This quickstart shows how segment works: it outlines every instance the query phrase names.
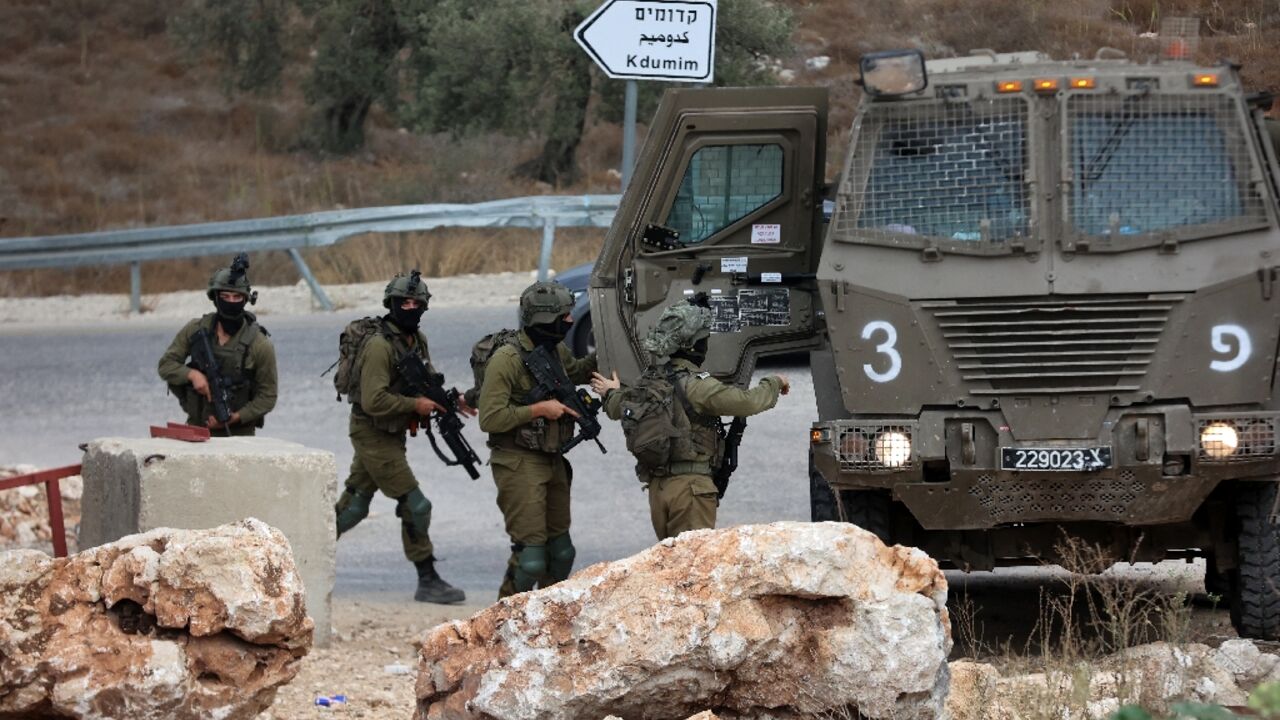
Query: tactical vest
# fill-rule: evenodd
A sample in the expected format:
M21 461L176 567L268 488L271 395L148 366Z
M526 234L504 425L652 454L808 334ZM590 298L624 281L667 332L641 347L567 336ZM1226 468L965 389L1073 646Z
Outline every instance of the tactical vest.
M223 345L217 342L216 313L210 313L201 318L199 328L203 328L210 334L214 357L230 392L230 410L234 412L240 410L253 399L257 390L256 368L249 366L249 356L253 344L261 334L267 334L253 315L246 313L244 326L232 340ZM182 407L187 412L190 422L202 425L213 412L212 404L188 385L182 386ZM259 428L264 426L263 418L259 418L254 424ZM195 341L194 335L189 340L193 345Z
M650 469L650 474L656 476L690 474L709 474L719 466L723 453L723 435L719 417L704 415L693 408L687 396L687 387L693 375L685 369L674 369L671 376L677 400L673 421L680 433L673 443L670 462L667 467Z
M408 353L416 352L425 362L429 362L426 341L420 333L414 333L417 341L412 347L402 333L395 331L382 320L379 335L390 343L393 354L389 371L389 392L409 396L397 369L398 362ZM380 418L374 418L365 412L361 404L361 392L358 381L349 396L352 407L352 415L360 418L374 427L387 432L398 433L405 431L411 418L407 415L396 415ZM362 372L364 360L363 350L357 359L354 377L359 378Z
M566 413L559 420L551 420L544 418L535 418L530 422L503 433L491 433L488 444L490 448L531 450L545 453L559 453L562 445L573 437L576 432L576 426L572 417ZM523 404L534 386L533 377L524 369L519 380L512 388L512 403ZM523 361L527 353L518 340L514 338L506 343L514 349L523 369ZM555 355L559 358L559 349Z

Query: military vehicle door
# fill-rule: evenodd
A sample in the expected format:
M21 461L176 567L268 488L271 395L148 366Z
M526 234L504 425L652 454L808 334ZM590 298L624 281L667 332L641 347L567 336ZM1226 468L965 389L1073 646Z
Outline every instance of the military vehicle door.
M810 349L816 344L814 275L823 227L822 200L828 98L825 89L811 88L673 90L661 101L635 172L593 272L590 288L595 329L603 367L617 369L624 378L635 376L648 360L639 343L668 305L706 293L715 321L705 367L719 377L745 383L760 356Z

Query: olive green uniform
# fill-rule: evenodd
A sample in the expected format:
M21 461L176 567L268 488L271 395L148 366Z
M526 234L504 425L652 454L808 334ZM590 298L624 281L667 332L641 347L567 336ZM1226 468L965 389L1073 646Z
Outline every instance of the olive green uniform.
M417 523L403 499L420 487L407 461L406 436L410 424L418 419L415 398L403 394L396 364L405 353L412 352L418 355L433 374L426 337L420 332L415 333L412 341L389 319L383 318L383 331L370 337L362 347L356 361L359 390L349 396L352 404L348 434L355 452L344 492L335 509L341 517L347 505L357 499L366 505L377 490L398 501L396 512L401 519L402 541L405 558L414 563L433 557L433 546L429 536L430 503L422 499L426 506Z
M532 341L523 330L514 342L496 350L486 366L479 398L479 427L489 434L490 462L498 492L497 501L513 546L510 566L514 570L521 549L528 546L545 546L568 534L570 527L570 493L571 471L559 447L577 432L572 417L566 414L559 420L535 419L525 399L534 387L534 381L524 365L523 355L535 349ZM577 360L562 342L556 349L568 377L575 383L585 384L596 369L595 355ZM504 597L515 592L509 572L498 597Z
M764 412L776 404L782 385L780 378L773 376L766 377L754 388L746 391L724 383L699 370L698 365L677 357L671 361L671 367L692 409L701 417L690 417L690 442L673 445L671 462L664 468L637 468L638 476L648 489L652 524L659 540L673 537L687 530L714 528L718 503L717 490L712 479L712 472L719 463L723 451L718 429L720 416L746 417ZM604 410L613 420L621 419L622 392L610 391L604 399ZM681 403L677 402L680 412L685 412Z
M230 410L240 413L240 421L229 428L230 435L251 436L264 424L264 417L275 407L278 390L277 367L274 349L266 332L251 313L245 313L245 322L225 344L218 344L215 323L218 319L215 312L190 321L179 331L159 362L158 371L187 414L187 424L207 427L207 418L213 415L212 403L194 390L187 376L191 368L187 363L197 330L202 327L209 331L213 352L223 376L230 385L231 396Z

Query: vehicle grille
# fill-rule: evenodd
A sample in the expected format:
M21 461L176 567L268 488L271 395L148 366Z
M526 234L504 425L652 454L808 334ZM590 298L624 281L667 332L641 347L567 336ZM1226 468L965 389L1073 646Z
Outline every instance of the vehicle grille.
M1056 519L1125 520L1135 502L1144 495L1144 484L1135 478L1133 471L1123 470L1114 478L1093 478L1086 480L1041 480L1015 475L1012 479L1000 480L988 474L980 476L969 492L997 523L1051 518Z
M941 301L922 302L920 306L934 317L956 366L974 395L986 394L1138 391L1172 309L1185 297L1178 294L1122 296L1058 297Z

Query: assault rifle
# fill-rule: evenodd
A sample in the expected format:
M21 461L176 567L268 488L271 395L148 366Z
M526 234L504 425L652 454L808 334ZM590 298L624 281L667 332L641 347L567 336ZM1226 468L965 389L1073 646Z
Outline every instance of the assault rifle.
M568 378L555 347L540 345L525 356L524 363L534 380L535 386L525 398L525 403L530 404L554 398L578 414L574 419L580 432L561 445L560 452L566 453L584 440L593 440L603 454L608 452L598 438L601 426L596 417L601 407L600 401L591 396L585 389L580 389Z
M229 423L232 412L231 405L231 393L229 384L220 369L213 350L212 338L208 329L201 327L195 332L190 352L193 366L203 374L207 380L214 417L221 423L226 434L230 436Z
M410 351L397 364L397 369L409 395L427 397L445 410L435 412L422 423L433 451L446 466L462 466L473 480L480 478L480 473L477 467L481 462L462 433L463 422L458 411L460 394L455 387L446 391L443 386L444 380L442 373L430 373L420 357ZM442 438L452 454L452 458L445 455L439 447L430 426L433 419ZM410 433L415 437L418 424L417 419L410 424Z
M734 417L725 430L725 426L721 424L721 430L724 434L724 452L719 466L713 473L713 482L717 490L717 499L723 499L732 475L738 466L738 451L746 426L746 417Z

